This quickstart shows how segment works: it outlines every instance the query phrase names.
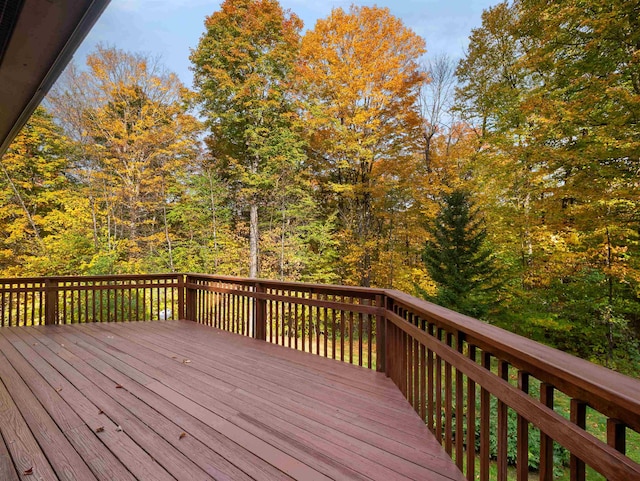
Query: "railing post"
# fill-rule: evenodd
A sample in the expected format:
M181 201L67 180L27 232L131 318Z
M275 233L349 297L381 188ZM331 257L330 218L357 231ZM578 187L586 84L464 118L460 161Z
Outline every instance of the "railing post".
M177 286L178 296L178 320L186 320L185 303L185 283L183 274L177 274L177 282L178 288Z
M191 276L187 275L184 281L185 291L185 320L196 321L196 293L195 289L191 288L190 285L192 281Z
M383 372L387 373L386 366L386 316L383 314L376 314L376 372ZM385 308L385 298L381 295L377 295L375 300L377 309Z
M255 309L254 318L255 322L254 333L255 338L261 340L266 341L267 308L266 299L256 296L255 301ZM255 291L257 295L266 293L265 287L259 283L255 283Z
M384 361L385 373L387 377L391 377L397 383L397 376L394 376L394 371L397 364L395 349L395 340L396 342L395 330L393 336L390 336L390 329L393 325L387 321L385 315L384 324L384 328L380 342L378 340ZM384 303L385 311L393 312L393 300L390 298L385 296L383 299Z
M44 289L45 299L45 320L45 325L52 325L56 324L57 316L58 287L58 282L50 279L46 278L44 282L45 290Z

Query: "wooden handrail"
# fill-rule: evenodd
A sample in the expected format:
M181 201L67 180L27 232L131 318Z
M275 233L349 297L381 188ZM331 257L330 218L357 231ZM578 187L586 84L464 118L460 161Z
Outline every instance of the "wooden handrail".
M451 310L411 296L399 291L387 290L386 295L399 305L445 329L449 332L460 333L466 341L526 372L538 379L554 386L571 397L579 399L589 396L589 405L613 418L625 418L633 429L640 432L640 381L542 344Z
M571 453L571 479L585 479L585 463L611 480L640 479L640 465L625 454L628 431L640 432L640 381L399 291L356 287L288 282L191 273L141 275L0 279L0 326L124 320L185 319L318 355L381 371L391 378L469 480L476 479L475 464L480 461L479 480L488 481L490 457L495 457L499 481L507 477L507 438L517 439L517 479L527 478L529 446L539 442L541 480L553 480L553 440ZM606 418L606 443L597 438L587 425L587 406ZM571 407L569 419L561 415L554 404L555 393L563 393ZM497 428L490 433L491 399L497 403ZM507 421L509 410L517 415L516 429L511 432ZM540 440L529 438L529 424L541 430ZM497 451L490 453L490 435L496 437ZM531 386L540 392L539 400L531 395ZM476 433L480 444L476 450Z

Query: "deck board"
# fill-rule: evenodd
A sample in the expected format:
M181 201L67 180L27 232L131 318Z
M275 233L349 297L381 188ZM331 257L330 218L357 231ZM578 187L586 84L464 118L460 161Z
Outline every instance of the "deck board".
M221 479L286 479L463 480L462 475L389 379L379 373L184 321L145 322L2 328L0 332L0 466L1 479L14 479L31 466L39 479L141 479Z

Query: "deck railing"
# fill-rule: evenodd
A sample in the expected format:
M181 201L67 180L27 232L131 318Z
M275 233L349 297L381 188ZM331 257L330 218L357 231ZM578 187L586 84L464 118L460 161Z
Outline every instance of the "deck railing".
M254 338L384 372L391 378L468 479L529 480L531 452L538 452L540 480L554 479L554 444L568 451L570 480L586 480L588 466L608 480L640 480L640 464L626 455L626 444L640 440L640 382L514 334L397 291L284 282L194 274L166 275L15 279L0 279L0 325L59 324L77 322L170 319L186 319ZM607 423L604 438L599 435L596 423ZM507 468L515 460L515 474Z
M183 318L183 275L173 274L154 274L148 275L88 276L78 277L16 278L8 278L0 279L0 326L67 324L83 322L110 322L136 320L178 319Z

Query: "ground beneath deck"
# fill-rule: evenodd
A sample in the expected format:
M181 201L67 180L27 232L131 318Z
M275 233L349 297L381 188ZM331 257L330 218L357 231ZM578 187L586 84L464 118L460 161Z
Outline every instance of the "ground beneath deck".
M146 322L0 328L0 480L33 479L117 480L286 479L312 480L327 479L431 480L464 479L392 382L382 374L185 321Z

